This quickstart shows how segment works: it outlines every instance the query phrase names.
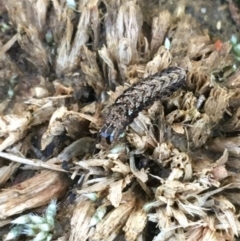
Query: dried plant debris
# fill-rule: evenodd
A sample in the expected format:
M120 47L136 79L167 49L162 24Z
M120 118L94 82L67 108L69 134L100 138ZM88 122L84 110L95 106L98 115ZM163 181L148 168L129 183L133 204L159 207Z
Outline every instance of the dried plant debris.
M54 231L55 219L56 214L57 210L57 205L56 200L52 200L51 202L46 209L45 213L43 217L33 214L27 214L19 217L11 222L12 224L17 225L12 228L11 229L7 236L5 240L12 240L23 234L34 238L34 240L52 240L52 238L53 234L50 232Z
M185 13L184 1L180 1L175 15L166 9L156 9L150 19L145 19L141 6L135 1L103 1L99 0L83 1L25 1L3 0L15 32L6 43L0 43L0 97L3 101L0 105L0 149L1 167L0 218L17 225L5 233L6 240L14 239L20 233L32 236L34 240L80 240L93 241L122 239L127 241L144 240L164 241L173 240L233 240L240 234L239 207L236 189L240 188L239 169L235 159L240 156L239 89L239 69L231 52L232 44L228 42L214 41L195 19ZM59 201L66 207L54 213L64 231L59 233L53 223L46 222L46 216L26 215L34 209L62 197ZM15 54L8 54L14 48L18 49ZM23 173L31 173L31 178L26 178ZM41 223L34 227L37 216ZM69 193L76 195L74 201ZM29 222L20 223L23 218ZM70 186L69 176L73 182Z
M240 21L239 6L238 8L237 4L233 3L235 2L231 0L227 0L227 1L229 5L229 10L231 14L232 19L234 20L238 28L240 28Z
M0 218L3 219L16 214L24 212L26 210L32 209L46 204L52 199L61 197L69 186L70 183L68 179L64 174L56 172L46 171L42 171L41 173L19 184L17 184L9 188L4 190L0 193L1 199L0 205L1 207Z

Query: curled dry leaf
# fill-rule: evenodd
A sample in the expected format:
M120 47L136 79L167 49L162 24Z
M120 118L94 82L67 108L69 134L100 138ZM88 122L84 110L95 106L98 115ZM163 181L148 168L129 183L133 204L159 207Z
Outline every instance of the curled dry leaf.
M167 160L172 156L173 150L173 146L169 143L170 144L164 143L160 144L158 144L156 148L154 150L152 156L153 160L155 160L159 163L164 163L165 161L168 162Z
M8 147L9 146L15 143L24 137L28 128L29 123L31 118L31 116L30 112L26 112L21 116L12 115L0 116L0 137L5 138L0 145L0 151L2 151Z
M32 114L30 122L31 126L33 126L41 124L49 120L53 114L57 109L57 107L61 107L66 101L66 100L72 96L68 95L64 95L66 96L46 97L48 98L39 99L31 98L25 102L25 103L30 106L28 107L32 112Z
M210 77L207 75L206 75L205 71L202 71L193 67L194 68L191 68L187 76L187 86L193 90L194 90L195 93L199 94L203 94L210 89Z
M66 131L70 137L74 139L82 134L81 131L84 131L89 124L88 120L85 120L87 119L81 117L77 112L69 111L68 111L66 107L61 107L55 111L52 116L50 120L48 128L44 134L43 134L41 142L41 146L43 150L52 142L54 137L62 134Z
M171 64L172 58L171 54L170 54L169 50L168 50L163 46L161 46L156 53L153 58L152 61L149 61L146 66L145 71L144 77L146 77L150 75L152 75L165 69Z
M206 101L204 108L205 113L209 116L210 120L212 123L216 123L222 118L224 113L225 113L227 108L229 104L229 98L232 96L227 91L223 89L218 87L219 88L214 88L211 90L209 98Z
M196 161L194 163L193 167L195 175L200 179L200 178L204 177L209 179L210 182L210 179L213 185L213 181L216 181L217 186L219 186L219 181L224 179L230 175L226 169L225 165L227 162L229 158L229 155L227 149L225 149L222 156L217 160L211 161L208 159L203 157Z
M188 216L186 215L191 214L193 218L195 216L199 216L202 218L206 216L206 209L200 205L196 205L188 201L188 197L197 197L199 193L208 188L201 187L198 183L186 183L184 184L178 181L169 180L164 182L163 185L158 187L155 194L156 199L160 206L156 208L157 214L155 215L159 226L163 231L172 228L177 228L179 222L185 227L190 225ZM177 220L178 222L174 221L174 223L170 220ZM155 214L151 214L153 218Z
M121 173L125 176L130 173L130 167L127 165L123 164L120 160L115 160L117 161L114 161L115 166L112 168L110 169L114 172Z
M206 143L206 141L209 137L211 133L211 128L210 123L209 116L205 114L203 114L201 118L194 123L190 129L192 137L192 140L195 146L198 147L199 147Z
M218 224L217 220L212 216L209 215L204 218L202 222L197 222L192 226L191 226L187 229L186 238L187 241L196 240L204 240L204 239L208 240L210 239L216 241L224 241L228 239L232 240L231 239L231 234L230 234L227 232L221 233L223 232L218 232L214 227ZM220 226L224 229L226 226L224 228L224 224L223 226L219 225Z
M67 112L67 108L65 107L61 107L54 112L49 122L49 126L46 132L43 134L41 142L41 148L44 149L50 144L54 137L55 136L62 134L65 130L65 129L61 121L60 121L63 117L66 112Z
M171 166L172 171L169 177L167 178L170 180L175 180L181 178L179 177L183 177L183 180L186 181L190 180L192 177L192 169L191 158L185 153L174 153L176 154L172 157ZM181 174L180 176L176 176L176 171L181 172ZM172 174L175 173L175 175Z
M219 222L219 224L222 224L226 230L230 228L230 232L234 235L236 235L238 234L238 230L240 226L240 223L236 217L235 212L236 212L235 208L232 203L223 196L218 196L214 198L214 204L213 204L216 208L215 210L216 216Z
M143 113L140 112L138 117L134 119L134 120L130 125L131 127L134 131L136 133L141 136L147 135L146 134L147 131L148 133L148 126L152 125L151 124L151 121L149 117Z

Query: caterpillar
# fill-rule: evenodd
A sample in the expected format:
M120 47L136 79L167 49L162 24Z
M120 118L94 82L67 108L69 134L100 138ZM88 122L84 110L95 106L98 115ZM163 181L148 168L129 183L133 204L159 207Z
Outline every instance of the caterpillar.
M100 131L100 135L105 138L110 138L111 143L119 137L119 136L138 114L141 111L151 104L156 100L160 100L169 96L174 92L180 88L185 84L186 77L186 73L183 68L177 67L170 67L162 71L148 77L139 82L134 84L123 92L116 100L114 104L110 108L110 112L106 119L104 124Z

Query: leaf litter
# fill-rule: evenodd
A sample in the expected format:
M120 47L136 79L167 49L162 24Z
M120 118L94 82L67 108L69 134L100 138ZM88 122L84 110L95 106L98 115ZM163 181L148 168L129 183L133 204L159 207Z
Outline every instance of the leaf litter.
M9 0L4 2L2 11L8 16L10 25L15 34L0 43L0 75L2 90L9 94L0 105L0 156L1 160L0 225L6 229L2 237L7 238L8 224L15 218L33 210L41 212L41 206L48 204L53 199L59 199L57 218L62 231L56 229L51 240L155 240L234 240L240 234L238 191L240 184L238 163L239 151L239 69L231 51L232 45L225 40L217 48L212 35L194 18L186 12L186 2L181 0L177 5L174 14L166 9L160 8L147 18L143 2L129 1L68 1L17 1ZM161 101L156 101L141 112L115 142L111 143L99 136L99 131L104 124L110 108L118 96L133 84L170 66L179 66L187 72L186 86Z

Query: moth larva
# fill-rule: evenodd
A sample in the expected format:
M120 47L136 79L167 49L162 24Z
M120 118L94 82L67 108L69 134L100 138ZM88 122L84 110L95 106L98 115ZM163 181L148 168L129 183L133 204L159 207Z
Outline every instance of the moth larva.
M186 72L182 68L176 67L171 67L148 77L126 89L116 100L114 104L110 108L110 112L106 119L105 123L100 131L102 137L106 138L109 137L111 142L116 139L119 135L133 120L138 114L138 113L158 99L161 100L161 99L169 96L184 85L186 77Z

